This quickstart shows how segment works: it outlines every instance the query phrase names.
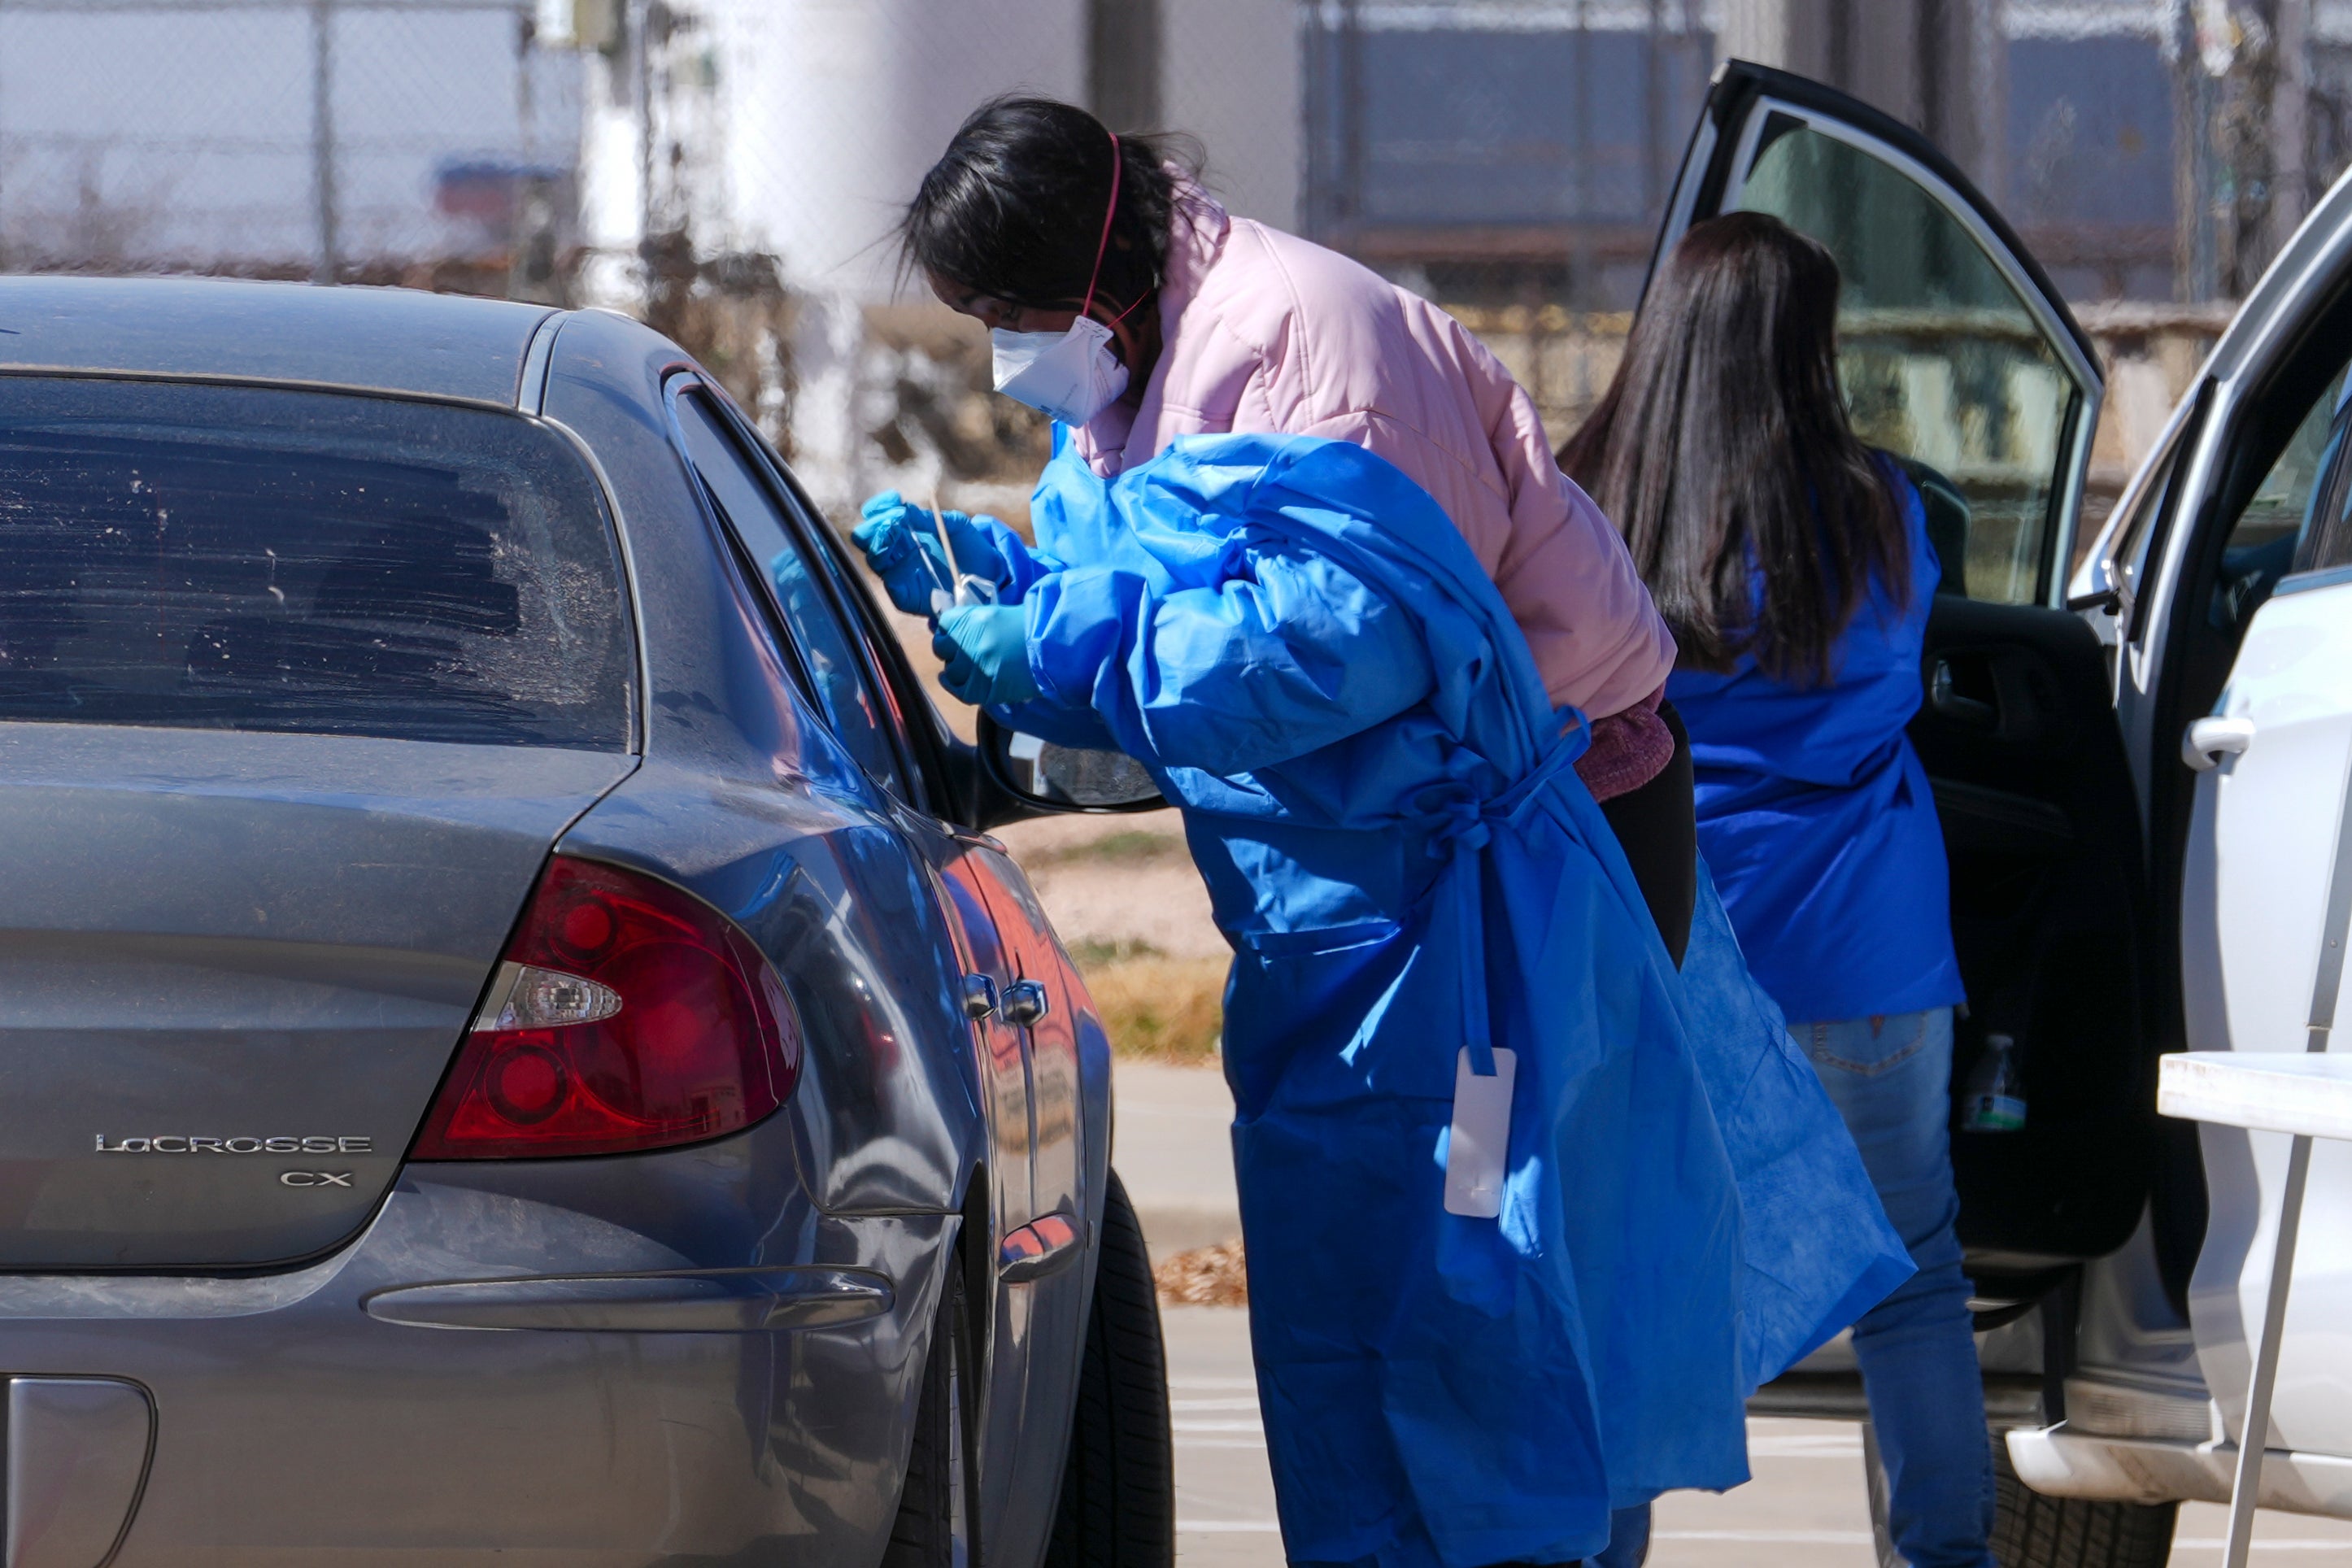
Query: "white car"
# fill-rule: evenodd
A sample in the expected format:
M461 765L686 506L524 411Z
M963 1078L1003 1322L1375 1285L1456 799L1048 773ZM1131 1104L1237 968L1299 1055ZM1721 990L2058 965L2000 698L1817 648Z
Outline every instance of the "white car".
M1933 780L1952 866L1952 920L1969 995L1954 1071L1963 1084L1995 1032L2014 1037L2030 1110L2019 1132L1955 1132L1955 1156L1992 1421L2006 1436L1997 1552L2012 1568L2163 1563L2179 1500L2227 1500L2288 1139L2161 1121L2154 1110L2157 1057L2177 1050L2294 1050L2334 1020L2352 889L2352 179L2331 190L2252 293L2096 539L2076 538L2103 377L2090 342L2008 225L1947 160L1909 129L1814 82L1738 62L1719 72L1675 187L1659 254L1696 220L1733 209L1769 210L1830 246L1847 279L1841 323L1845 385L1864 438L1904 458L1921 479L1945 572L1922 668L1927 698L1910 732ZM2352 1146L2315 1146L2262 1500L2275 1509L2352 1519ZM1759 1411L1855 1418L1864 1412L1852 1359L1836 1345L1759 1394Z

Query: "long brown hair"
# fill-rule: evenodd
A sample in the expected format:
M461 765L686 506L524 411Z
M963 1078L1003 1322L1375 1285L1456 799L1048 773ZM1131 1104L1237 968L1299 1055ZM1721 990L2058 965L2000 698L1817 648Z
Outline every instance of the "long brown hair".
M1829 680L1835 641L1868 595L1873 575L1903 597L1910 576L1908 540L1885 471L1852 430L1834 361L1839 270L1826 248L1767 215L1737 212L1694 225L1665 262L1635 323L1618 370L1600 405L1559 451L1560 464L1618 524L1688 668L1723 672L1747 654L1768 674L1801 687Z

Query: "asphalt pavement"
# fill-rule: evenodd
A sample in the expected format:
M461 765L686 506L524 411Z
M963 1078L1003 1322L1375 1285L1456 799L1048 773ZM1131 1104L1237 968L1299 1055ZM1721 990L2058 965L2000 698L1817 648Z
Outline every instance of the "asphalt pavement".
M1846 1423L1759 1418L1749 1423L1750 1483L1726 1494L1673 1493L1657 1504L1649 1564L1658 1568L1876 1568L1864 1491L1860 1426ZM1249 1357L1245 1310L1231 1308L1164 1308L1176 1459L1179 1563L1186 1568L1277 1568L1284 1562ZM2260 1517L2252 1558L2259 1564L2352 1564L2352 1523L2266 1512ZM2207 1568L2221 1563L2226 1510L2200 1503L2181 1509L2171 1562L2178 1568Z
M1727 1494L1675 1493L1658 1503L1650 1564L1663 1568L1875 1568L1863 1477L1860 1427L1849 1423L1759 1419L1748 1425L1752 1481ZM1177 1468L1178 1556L1186 1568L1271 1568L1284 1562L1249 1353L1246 1310L1234 1308L1163 1307ZM1120 1061L1116 1070L1118 1121L1114 1157L1129 1188L1156 1257L1238 1235L1227 1127L1231 1112L1221 1077L1213 1071ZM2352 1523L2267 1512L2261 1516L2253 1556L2257 1564L2352 1564ZM2221 1563L2226 1510L2202 1503L2182 1508L2171 1562L2179 1568L2206 1568Z
M1658 1506L1651 1563L1681 1567L1875 1568L1863 1487L1859 1427L1847 1424L1770 1420L1751 1423L1750 1451L1758 1480L1728 1495L1674 1494ZM1188 1568L1276 1568L1284 1561L1249 1358L1245 1310L1229 1308L1164 1308L1177 1471L1178 1558Z

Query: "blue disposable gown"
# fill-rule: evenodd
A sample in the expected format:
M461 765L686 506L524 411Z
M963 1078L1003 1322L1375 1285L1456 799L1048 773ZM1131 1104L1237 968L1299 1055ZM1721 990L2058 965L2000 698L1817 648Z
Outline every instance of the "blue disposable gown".
M1741 962L1718 903L1704 895L1685 970L1674 969L1613 836L1570 764L1587 738L1581 716L1554 710L1501 597L1441 508L1396 469L1354 445L1301 437L1189 437L1108 486L1067 455L1051 464L1033 506L1042 558L1018 571L1042 698L999 717L1067 743L1115 744L1145 763L1180 806L1220 925L1235 947L1224 1036L1261 1398L1287 1554L1293 1561L1423 1565L1567 1561L1604 1545L1610 1512L1673 1488L1727 1488L1746 1479L1743 1396L1865 1310L1910 1271L1832 1109ZM1442 1191L1458 1051L1488 1064L1492 1046L1518 1053L1504 1205L1499 1220L1446 1214Z

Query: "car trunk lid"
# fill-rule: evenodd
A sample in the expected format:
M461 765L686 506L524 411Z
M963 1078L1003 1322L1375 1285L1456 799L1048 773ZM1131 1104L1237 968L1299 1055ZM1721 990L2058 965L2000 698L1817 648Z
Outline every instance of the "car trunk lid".
M0 1269L202 1269L275 1265L327 1250L362 1226L392 1181L551 846L566 826L635 765L628 753L331 735L0 723Z

